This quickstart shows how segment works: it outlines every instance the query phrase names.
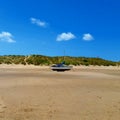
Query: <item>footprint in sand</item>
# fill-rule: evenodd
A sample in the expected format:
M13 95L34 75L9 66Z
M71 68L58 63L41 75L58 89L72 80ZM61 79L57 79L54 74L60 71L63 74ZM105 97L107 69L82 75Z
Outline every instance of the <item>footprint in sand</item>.
M1 97L0 100L0 113L4 112L6 107L6 105L5 105L3 100L2 99Z

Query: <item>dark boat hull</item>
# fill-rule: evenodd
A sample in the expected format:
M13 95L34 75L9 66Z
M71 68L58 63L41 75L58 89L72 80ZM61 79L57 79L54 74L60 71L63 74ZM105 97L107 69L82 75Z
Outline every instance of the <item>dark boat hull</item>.
M66 66L64 67L51 67L51 70L56 71L67 71L72 69L72 66Z

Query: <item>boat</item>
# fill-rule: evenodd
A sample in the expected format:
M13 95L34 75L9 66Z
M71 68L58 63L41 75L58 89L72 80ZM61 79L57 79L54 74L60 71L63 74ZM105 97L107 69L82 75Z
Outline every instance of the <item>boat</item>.
M65 62L61 62L63 63L53 65L49 68L51 68L51 70L55 71L59 71L57 72L62 71L67 71L72 69L74 67L66 65L65 66Z

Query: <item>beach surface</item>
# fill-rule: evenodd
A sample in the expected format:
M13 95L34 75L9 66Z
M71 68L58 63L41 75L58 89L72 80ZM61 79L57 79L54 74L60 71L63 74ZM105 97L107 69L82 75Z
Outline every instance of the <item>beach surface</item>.
M87 67L85 66L73 67L72 71L59 72L51 71L48 66L39 67L41 66L33 66L11 65L0 65L0 120L120 120L120 67L95 67L91 66Z

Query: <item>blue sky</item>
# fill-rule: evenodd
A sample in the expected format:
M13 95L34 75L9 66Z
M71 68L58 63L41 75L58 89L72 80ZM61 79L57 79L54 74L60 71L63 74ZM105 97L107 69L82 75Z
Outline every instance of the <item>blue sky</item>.
M64 53L69 56L77 56L94 57L98 57L103 58L109 60L120 61L120 0L0 0L0 55L23 55L38 54L50 56L62 56Z

